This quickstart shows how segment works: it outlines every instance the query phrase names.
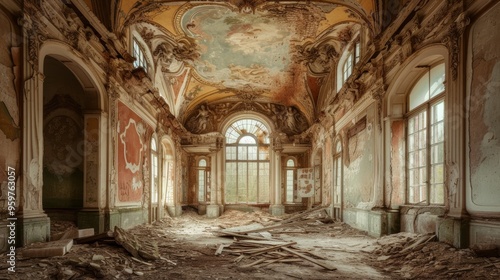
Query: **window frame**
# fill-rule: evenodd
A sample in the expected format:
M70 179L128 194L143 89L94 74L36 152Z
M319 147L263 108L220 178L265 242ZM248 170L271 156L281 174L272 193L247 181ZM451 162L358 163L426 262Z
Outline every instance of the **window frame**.
M196 195L198 203L201 204L208 203L209 201L209 192L208 190L210 182L209 173L209 162L208 158L204 157L201 157L197 159L196 164L196 190L197 195ZM199 193L201 192L200 185L200 174L203 174L203 193ZM201 165L201 161L205 161L205 165ZM199 198L204 198L202 199Z
M271 152L269 140L267 136L269 131L267 127L262 121L251 118L245 118L234 121L226 130L225 135L225 146L224 150L225 158L225 188L224 199L226 204L270 204L270 191L271 179L270 172L271 164L270 160ZM248 183L250 175L258 179L255 185L256 190L252 190ZM254 140L254 143L242 143L241 140L251 136ZM229 166L235 167L233 175L229 171ZM239 193L243 189L240 183L244 185L246 194ZM250 153L249 147L253 148L255 154ZM234 176L233 180L229 181L228 176ZM251 201L251 197L255 194L255 201ZM251 171L255 171L256 175L254 174L249 175ZM241 150L246 150L246 153L241 153ZM243 172L243 177L241 177L240 172ZM229 192L234 192L232 197ZM265 196L265 201L260 199ZM253 166L255 170L250 169ZM241 200L240 197L246 197ZM267 192L267 196L263 191ZM248 158L252 155L251 159Z
M424 101L410 110L410 95L413 91L414 87L427 75L429 75L429 81L431 75L430 71L435 67L445 62L439 62L427 67L426 71L422 73L412 86L407 95L407 111L404 116L406 129L405 136L405 146L406 150L405 154L406 164L405 170L406 198L406 203L410 205L433 206L444 206L445 202L445 179L446 168L444 159L445 157L445 141L444 136L446 119L445 106L446 87L440 92ZM410 136L417 135L418 132L410 132L410 121L420 115L425 112L425 128L418 131L425 131L425 148L410 151ZM425 172L425 199L418 201L411 201L413 187L419 185L410 185L411 175L411 171L424 168ZM439 203L431 202L437 198L432 198L433 192L432 185L436 185L432 175L432 166L438 164L442 164L442 181L437 183L442 185L442 199ZM425 165L420 165L413 168L410 164L411 159L410 154L424 150L425 152ZM431 118L433 107L443 102L443 119L433 124ZM443 136L442 140L435 143L431 142L433 127L437 123L442 123L443 127L441 132ZM436 164L432 162L433 152L432 147L442 144L442 161ZM430 96L430 90L431 84L428 85ZM443 81L446 82L446 75ZM417 143L413 142L418 146Z
M297 169L300 167L297 160L295 156L290 156L285 158L283 167L284 171L283 175L284 189L283 204L298 204L302 203L302 198L297 196ZM288 175L291 171L292 176L291 185L291 200L288 199L290 188ZM289 166L288 163L290 161L294 162L292 166Z
M144 48L135 37L133 37L132 42L132 53L135 60L133 63L134 68L140 68L142 67L147 74L148 70L149 64L147 60L146 53Z

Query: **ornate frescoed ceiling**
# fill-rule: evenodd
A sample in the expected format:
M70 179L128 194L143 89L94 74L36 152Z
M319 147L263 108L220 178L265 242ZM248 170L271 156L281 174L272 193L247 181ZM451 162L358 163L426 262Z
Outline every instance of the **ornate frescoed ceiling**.
M130 37L129 28L141 36L143 44L149 49L151 62L159 74L153 77L154 83L165 96L173 114L186 123L189 118L196 115L202 104L213 106L219 103L231 104L252 102L262 104L272 104L294 108L310 125L318 112L317 104L323 79L332 69L349 40L363 26L372 36L378 32L377 20L379 7L375 0L283 1L248 0L214 1L199 1L121 0L113 3L114 17L112 29L126 46ZM97 1L86 0L91 7Z

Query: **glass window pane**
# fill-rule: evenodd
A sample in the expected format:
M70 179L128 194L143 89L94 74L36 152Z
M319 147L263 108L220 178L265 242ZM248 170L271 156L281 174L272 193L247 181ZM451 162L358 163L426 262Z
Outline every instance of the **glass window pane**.
M247 202L248 195L247 190L247 163L241 162L238 163L237 172L238 176L237 177L237 187L238 193L237 198L237 202Z
M257 146L248 146L248 160L255 160L259 159L256 157L258 156L257 151Z
M201 159L199 162L198 166L203 167L207 166L206 165L206 160L205 159Z
M259 147L259 160L269 160L269 156L268 147Z
M203 170L199 170L198 173L198 201L200 202L204 202L205 200L205 171Z
M288 159L287 162L286 166L289 167L294 167L295 165L294 160L292 159Z
M238 160L245 160L249 159L247 157L247 153L248 151L246 146L238 146L238 157L237 155Z
M412 110L429 100L429 76L428 72L422 76L415 85L412 90L409 97L409 110Z
M261 203L268 203L269 201L269 190L270 186L269 181L269 163L267 162L260 162L259 165L259 195L258 202Z
M225 199L226 203L236 203L237 201L237 187L236 183L237 175L237 164L235 163L229 162L227 163L226 164L226 171L225 192Z
M433 67L430 71L430 78L431 82L430 93L430 98L431 98L439 94L445 90L445 84L444 86L445 78L445 67L444 63L443 63Z
M236 147L232 146L226 146L226 159L229 160L236 160Z

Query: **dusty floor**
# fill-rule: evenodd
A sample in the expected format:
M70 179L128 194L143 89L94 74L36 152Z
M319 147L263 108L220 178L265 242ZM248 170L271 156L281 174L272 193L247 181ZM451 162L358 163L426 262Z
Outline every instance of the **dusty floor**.
M229 244L233 242L232 238L214 236L214 230L256 223L271 224L277 220L264 212L244 212L233 210L226 211L219 219L208 219L188 210L181 217L162 220L152 225L143 225L130 230L141 240L157 243L162 259L152 261L135 259L121 246L101 242L74 245L69 253L61 257L23 259L21 256L17 261L16 273L7 273L6 256L1 256L0 279L192 279L500 279L500 258L478 258L472 250L456 250L445 244L433 241L431 236L426 236L404 233L383 237L378 239L372 238L340 222L328 223L317 222L270 231L275 239L298 242L296 247L325 258L324 262L337 268L333 272L306 261L290 264L275 263L250 267L244 267L256 260L247 256L236 263L237 256L225 252L215 257L215 252L220 244ZM426 240L421 244L415 244L417 240ZM23 248L17 251L22 254Z

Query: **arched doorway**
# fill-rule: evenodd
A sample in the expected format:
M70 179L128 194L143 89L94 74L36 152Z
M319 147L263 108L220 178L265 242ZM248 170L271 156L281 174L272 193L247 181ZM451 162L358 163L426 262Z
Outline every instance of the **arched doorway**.
M43 180L41 187L42 208L53 221L60 220L75 223L78 228L94 228L95 233L104 231L105 223L103 210L106 204L106 198L105 193L107 181L106 175L107 147L107 121L105 103L100 94L103 90L98 85L99 81L93 78L92 71L81 60L70 53L69 47L63 44L54 42L49 42L40 49L40 71L44 76L43 85L40 89L40 112L29 111L33 118L39 116L41 120L42 132L39 140L33 139L43 145L41 165L41 173Z

